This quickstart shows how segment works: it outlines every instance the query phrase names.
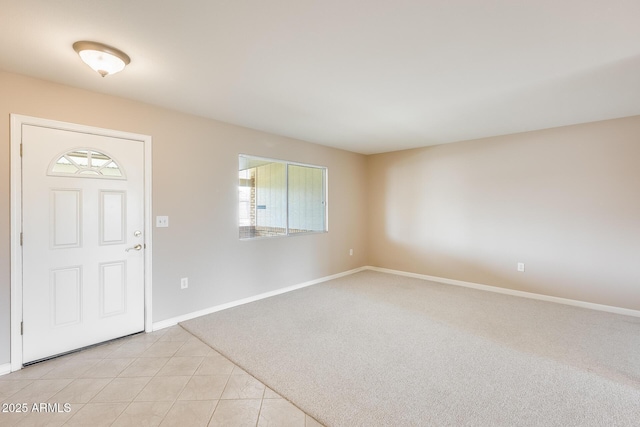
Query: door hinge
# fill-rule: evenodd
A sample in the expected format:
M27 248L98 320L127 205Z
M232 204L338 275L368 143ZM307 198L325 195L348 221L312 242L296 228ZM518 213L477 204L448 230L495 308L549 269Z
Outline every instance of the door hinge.
M23 335L24 330L23 326L23 322L21 322L20 331L21 335Z
M23 153L23 145L21 142L20 147L20 157L22 157Z
M23 244L23 234L21 231L20 236L20 246L24 245Z

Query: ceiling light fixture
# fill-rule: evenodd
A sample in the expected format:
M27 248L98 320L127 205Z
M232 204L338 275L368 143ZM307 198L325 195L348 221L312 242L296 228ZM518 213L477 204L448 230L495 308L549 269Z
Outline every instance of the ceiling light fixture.
M101 43L88 41L78 41L73 44L73 48L79 55L84 62L103 77L110 74L114 74L123 70L126 65L130 63L130 57L123 52L113 47Z

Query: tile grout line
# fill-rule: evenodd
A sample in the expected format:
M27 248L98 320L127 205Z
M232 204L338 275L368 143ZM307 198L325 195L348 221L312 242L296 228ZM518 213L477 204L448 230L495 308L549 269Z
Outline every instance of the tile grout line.
M237 365L230 361L234 366L231 371L228 375L219 397L216 399L216 403L214 408L208 420L207 424L208 426L211 422L219 405L225 390L228 385L230 380ZM199 338L189 332L180 325L178 325L181 329L183 331L195 338L200 342L216 353L224 357L212 347L205 343ZM203 364L205 359L211 356L205 356L199 367ZM197 369L191 377L196 376L195 373ZM228 359L225 357L226 360L230 360Z
M25 389L38 383L57 381L66 381L66 385L41 400L49 403L75 383L79 381L92 381L97 382L106 381L103 385L95 390L87 402L75 402L78 406L74 414L70 415L68 419L64 421L64 426L77 416L80 411L117 378L138 357L121 357L117 359L129 359L128 363L118 370L116 374L96 376L92 376L90 372L95 372L98 365L111 362L115 358L109 357L115 352L126 342L128 337L124 337L122 341L116 346L111 343L101 349L97 347L90 349L80 357L82 350L74 354L60 355L59 363L55 359L44 360L40 366L40 372L31 378L23 378L19 377L9 381L22 381L27 382L24 386L8 395L3 401L11 399ZM82 370L77 375L66 373L56 374L50 378L46 378L58 369L76 365L80 367L84 365L90 365L88 369ZM37 363L31 370L38 370ZM160 337L149 341L155 343ZM119 403L117 402L103 402L107 403ZM97 353L92 355L93 350ZM22 420L16 421L21 424Z
M223 357L231 362L234 366L231 373L228 377L223 389L223 393L227 386L229 381L233 375L236 367L240 368L246 374L255 379L265 386L262 394L260 406L258 413L258 416L256 420L256 427L258 426L263 405L265 398L266 393L268 388L271 388L263 382L247 372L242 368L226 356L197 337L180 325L179 325L183 331L185 331L194 337L199 341ZM282 399L292 404L294 407L302 412L304 416L304 425L307 426L307 418L310 417L306 412L302 410L297 406L281 395L279 395L281 400ZM244 400L243 398L235 399L222 399L222 394L217 402L211 417L210 418L209 423L213 417L218 406L221 400ZM245 399L251 399L250 397Z
M80 376L76 377L71 377L51 378L51 380L70 379L71 381L64 387L56 392L46 400L50 401L56 397L60 393L75 382L80 379L88 379L93 380L101 378L83 378L82 375L89 371L93 366L83 372ZM88 359L75 361L74 358L71 358L67 361L61 363L59 367L63 366L66 364L72 364L75 362L85 362L88 360L99 360L93 364L96 365L105 359L104 355L102 358L96 359ZM64 423L66 425L69 420L76 416L76 415L88 402L80 403L80 406L75 413L70 416ZM53 368L49 370L38 379L33 381L39 381L46 380L44 377L58 368L54 366ZM103 390L106 386L112 382L114 378L112 378L101 388L100 388L92 398ZM44 364L48 361L43 361ZM23 422L19 421L18 423Z
M88 403L92 403L93 400L102 391L117 378L144 378L142 377L120 377L120 374L126 370L129 366L137 360L142 359L141 355L133 358L133 361L126 366L103 387L99 392L94 395ZM141 393L144 387L131 399L124 408L118 415L110 425L115 424L121 416L122 416L135 400L136 397ZM164 334L157 338L149 348L154 344L160 341L159 340ZM116 402L93 402L94 403L118 403ZM116 349L107 355L107 356L118 350ZM68 421L72 419L77 414L74 414ZM123 343L117 348L120 348L124 344L124 340ZM107 357L106 357L101 360L107 360ZM142 355L148 348L141 353ZM149 381L154 377L152 376ZM67 425L67 421L66 423L63 425ZM146 385L148 385L148 381Z
M127 365L116 375L111 378L98 392L94 394L90 400L84 404L80 409L89 403L92 403L93 400L97 396L110 384L117 378L125 378L118 376L123 372L136 360L140 357L136 357ZM118 415L110 425L113 425L122 415L130 405L133 401L133 400L127 404L121 413L118 414ZM119 349L125 342L123 337L123 342L118 347L101 359L101 361L107 360L109 355L110 355ZM63 425L64 426L68 425L68 422L76 416L80 411L77 412L68 419L67 419ZM133 398L134 400L139 393ZM155 339L154 343L158 341ZM96 379L101 379L99 378L93 378ZM93 402L94 403L100 403L98 402ZM116 403L115 401L111 403Z
M168 364L172 357L176 357L175 354L185 345L187 341L184 341L176 350L171 356L167 356L167 360L149 380L141 389L132 399L118 416L110 425L115 424L131 405L135 402L136 397L140 395L153 379L157 377L159 372ZM165 414L160 422L160 424L164 421L166 417L173 407L178 400L179 396L187 385L185 384L178 394ZM164 334L156 340L155 340L154 344L161 342L160 339L166 334ZM135 360L142 359L152 359L152 357L142 358L144 357L139 357ZM162 358L165 356L161 356L157 358ZM170 341L161 341L164 342L172 342Z
M115 425L139 418L138 409L124 416L134 403L144 402L146 408L162 402L162 406L152 412L160 424L174 418L176 413L169 419L169 415L174 408L181 414L181 408L187 409L194 402L198 408L208 407L211 412L198 420L208 425L215 421L217 410L222 408L220 400L237 401L259 399L256 397L231 397L223 399L224 394L235 375L247 376L259 382L262 387L259 409L255 416L255 426L261 425L261 417L269 387L202 340L180 327L184 335L171 332L153 337L128 340L126 336L119 345L85 356L74 357L61 364L54 364L52 368L32 371L37 378L19 378L10 381L19 381L25 384L5 398L5 400L36 383L46 380L69 380L63 388L53 393L47 400L51 402L75 384L85 381L88 386L97 387L88 394L85 393L86 387L78 386L67 394L75 400L88 400L83 403L78 403L73 413L63 422L65 426L84 420L92 407L86 408L87 405L98 404L114 406L107 421L108 425ZM186 380L171 400L153 400L136 401L152 380L169 376L183 376ZM212 375L217 376L224 375L220 394L199 393L200 388L193 384L193 390L186 395L184 400L179 399L193 380L203 376L207 377ZM128 389L126 381L132 381L131 385L143 383L139 391L126 400L118 401L121 397L117 390L124 386L123 392ZM292 405L304 415L302 426L311 426L308 414ZM203 370L200 375L196 375L209 358L213 359L211 367ZM94 400L110 386L110 391L98 402ZM76 377L73 369L65 369L77 363L77 372L83 372ZM226 374L217 367L226 367L228 363L232 368ZM155 345L157 350L147 353L152 357L141 357ZM134 364L138 365L129 372L133 375L122 376ZM52 378L42 378L62 367ZM165 361L157 364L149 363L159 358ZM90 369L79 371L84 365L91 365ZM218 357L225 360L223 365L218 365ZM280 395L272 398L288 400ZM160 374L172 362L171 368ZM182 363L188 369L181 369ZM146 382L142 383L141 378L145 378ZM117 378L122 379L114 384Z
M261 412L264 401L264 395L265 397L267 387L265 383L265 388L263 391L260 406L258 413L258 415L256 421L256 427L258 427L258 426L260 419Z
M163 418L159 425L163 423L175 405L178 401L180 396L187 386L190 381L195 375L191 374L190 378L176 395L175 399L166 413ZM179 356L175 356L179 351L189 340L183 342L183 343L176 351L173 356L171 356L165 365L169 363L169 360L174 357L181 357ZM197 368L194 370L194 374L204 361L204 357L203 360L199 363ZM160 369L156 374L156 375L161 371Z

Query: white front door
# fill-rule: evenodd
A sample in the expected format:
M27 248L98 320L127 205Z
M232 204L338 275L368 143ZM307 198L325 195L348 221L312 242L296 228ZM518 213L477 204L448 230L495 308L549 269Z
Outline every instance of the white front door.
M23 298L23 364L144 330L144 147L143 142L82 132L56 129L32 125L22 125Z

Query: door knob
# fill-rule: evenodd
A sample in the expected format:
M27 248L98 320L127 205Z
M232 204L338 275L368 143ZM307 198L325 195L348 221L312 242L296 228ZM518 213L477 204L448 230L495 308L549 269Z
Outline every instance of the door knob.
M140 251L142 249L142 245L140 244L138 244L130 248L128 248L127 247L126 252L130 252L128 251L133 250Z

